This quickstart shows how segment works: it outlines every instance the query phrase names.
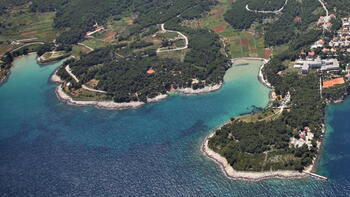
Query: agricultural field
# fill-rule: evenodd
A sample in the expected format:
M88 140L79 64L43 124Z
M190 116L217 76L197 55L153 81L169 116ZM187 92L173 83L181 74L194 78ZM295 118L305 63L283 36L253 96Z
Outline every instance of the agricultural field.
M56 37L56 33L53 28L53 24L54 14L53 12L45 13L34 13L26 12L21 14L17 13L8 15L4 15L0 17L0 23L3 25L0 28L0 41L18 40L25 39L32 39L37 41L41 41L48 42L54 40Z
M55 13L51 12L45 13L32 13L25 10L21 10L21 12L17 12L5 14L0 17L0 56L4 55L7 52L20 47L24 45L23 44L33 42L51 42L55 39L57 34L53 28L53 20ZM14 41L20 42L21 44L10 44Z
M211 10L209 14L205 17L197 20L185 21L184 24L192 27L205 28L211 29L221 36L222 40L224 41L229 54L231 58L240 57L264 57L265 50L264 43L264 37L252 31L239 31L232 28L224 19L224 13L230 8L232 4L232 0L219 0L219 4Z

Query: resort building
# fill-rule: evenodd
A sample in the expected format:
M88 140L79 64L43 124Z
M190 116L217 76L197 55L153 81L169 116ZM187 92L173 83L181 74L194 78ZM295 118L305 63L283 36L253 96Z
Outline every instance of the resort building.
M310 69L319 69L322 71L328 71L335 70L339 70L340 67L339 62L337 59L329 59L321 60L319 57L315 59L311 59L301 60L303 59L296 60L294 67L295 68L301 68L303 74L307 74L308 73Z

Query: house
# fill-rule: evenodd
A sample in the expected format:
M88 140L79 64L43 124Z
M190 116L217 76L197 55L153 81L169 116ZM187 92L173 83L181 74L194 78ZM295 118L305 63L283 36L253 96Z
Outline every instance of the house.
M150 74L154 74L155 72L155 70L151 68L149 68L146 73L150 75Z
M323 48L322 51L323 52L325 53L330 52L330 49L326 48Z
M310 51L309 53L308 51L308 56L315 56L316 52L314 51Z

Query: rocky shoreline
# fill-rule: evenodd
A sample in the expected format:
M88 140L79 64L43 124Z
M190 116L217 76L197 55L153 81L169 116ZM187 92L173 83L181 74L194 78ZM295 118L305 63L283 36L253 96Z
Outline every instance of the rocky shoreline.
M61 84L56 88L56 94L59 99L67 103L68 104L78 106L94 106L98 108L113 110L133 109L136 108L140 107L148 103L152 103L159 102L165 99L170 95L168 94L161 94L153 98L147 98L147 103L139 101L128 102L122 103L118 103L111 101L81 101L75 100L70 96L66 93L65 93L63 89L63 85L64 81L57 75L57 71L56 71L52 74L51 79L52 80L50 81ZM181 94L202 94L211 92L219 90L222 86L222 82L221 84L210 86L195 90L191 88L187 88L177 89L174 91Z
M202 145L201 146L201 152L210 159L212 160L219 165L222 170L227 177L236 180L259 181L267 179L296 179L308 177L310 172L313 167L313 165L308 167L307 173L301 173L297 171L288 171L288 170L260 172L250 172L236 171L228 162L224 157L210 149L208 145L208 140L216 134L214 133L205 138L205 139Z

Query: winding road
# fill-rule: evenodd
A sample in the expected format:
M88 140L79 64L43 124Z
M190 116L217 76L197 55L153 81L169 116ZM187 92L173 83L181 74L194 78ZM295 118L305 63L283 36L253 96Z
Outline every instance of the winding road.
M267 14L277 14L283 11L283 10L287 4L288 2L288 0L286 0L283 6L284 7L282 7L279 9L278 10L266 11L252 10L250 9L248 3L246 6L246 10L250 12L258 13Z
M179 34L185 41L185 46L183 47L181 47L173 49L165 49L159 48L157 49L157 53L167 52L176 51L187 49L188 47L189 42L187 37L183 34L180 32L171 30L167 30L164 28L164 24L161 24L161 31L164 32L173 32Z
M319 0L319 1L321 4L323 8L326 12L326 17L330 16L329 15L329 12L325 4L322 0Z

